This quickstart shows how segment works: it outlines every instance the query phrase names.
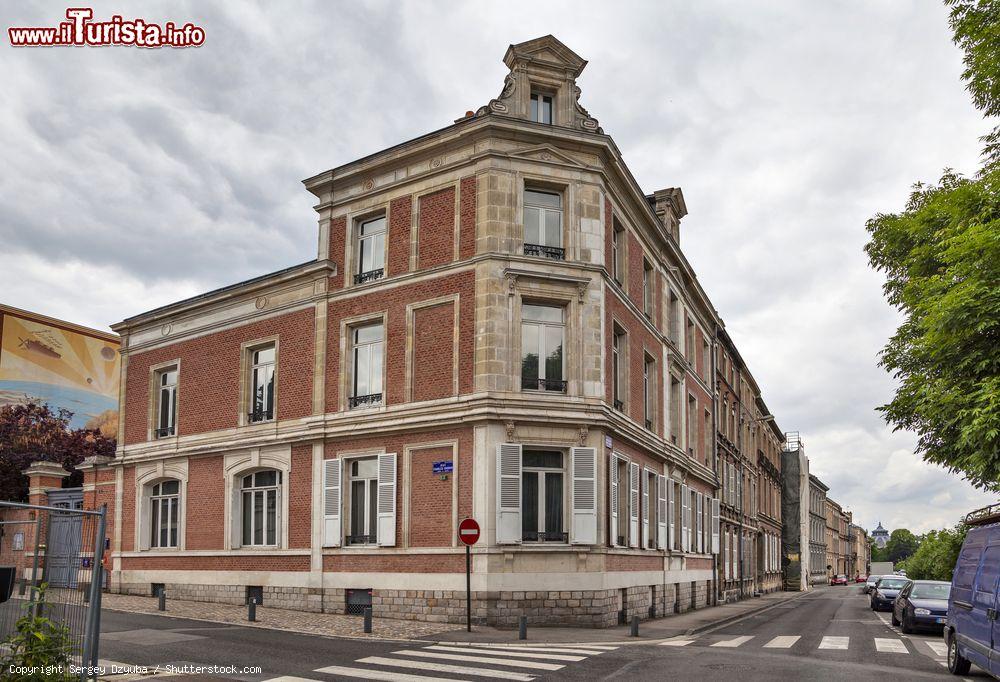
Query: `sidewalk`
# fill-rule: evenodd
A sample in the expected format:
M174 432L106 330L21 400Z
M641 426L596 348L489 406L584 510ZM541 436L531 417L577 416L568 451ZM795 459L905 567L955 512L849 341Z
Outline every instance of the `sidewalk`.
M629 625L603 629L592 629L561 627L529 627L527 643L602 643L607 642L648 644L652 642L685 635L693 635L793 600L809 593L799 592L775 592L756 598L750 598L744 601L700 609L684 613L640 622L639 637L629 637ZM463 629L420 638L454 642L483 643L519 642L517 630L504 629L482 626L474 626L472 634Z

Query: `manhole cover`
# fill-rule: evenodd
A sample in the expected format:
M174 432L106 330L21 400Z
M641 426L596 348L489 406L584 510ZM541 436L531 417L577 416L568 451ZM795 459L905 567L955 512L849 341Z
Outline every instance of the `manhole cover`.
M746 665L722 663L710 664L704 667L714 670L737 671L744 671L751 670L751 666Z

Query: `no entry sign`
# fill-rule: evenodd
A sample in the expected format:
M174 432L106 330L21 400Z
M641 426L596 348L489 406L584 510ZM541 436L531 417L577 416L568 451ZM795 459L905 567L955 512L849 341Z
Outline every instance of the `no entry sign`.
M459 538L462 543L470 546L475 544L478 540L480 536L480 526L473 518L464 518L459 525Z

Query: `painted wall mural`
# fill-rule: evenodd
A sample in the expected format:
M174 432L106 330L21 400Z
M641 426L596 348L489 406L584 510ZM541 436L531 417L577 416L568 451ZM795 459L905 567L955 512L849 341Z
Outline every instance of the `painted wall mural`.
M99 428L105 436L116 436L118 416L118 400L120 365L119 344L113 341L54 326L2 311L2 336L0 340L0 405L29 401L46 402L54 409L64 408L72 412L71 427Z

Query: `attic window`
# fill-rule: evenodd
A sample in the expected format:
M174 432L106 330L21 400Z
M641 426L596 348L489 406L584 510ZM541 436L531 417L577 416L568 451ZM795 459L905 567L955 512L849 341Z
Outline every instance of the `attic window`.
M543 94L536 92L532 92L531 97L531 120L537 122L545 124L552 124L552 96Z

